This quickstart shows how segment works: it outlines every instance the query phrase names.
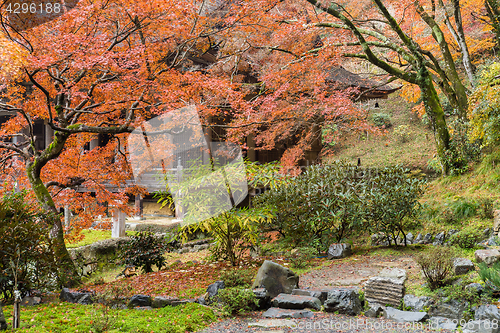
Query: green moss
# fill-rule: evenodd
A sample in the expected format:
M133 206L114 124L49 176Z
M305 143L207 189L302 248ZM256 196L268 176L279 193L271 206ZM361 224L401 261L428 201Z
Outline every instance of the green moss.
M106 310L101 304L91 305L82 305L67 303L54 303L25 308L21 309L21 329L25 332L41 333L50 332L72 333L77 332L97 332L96 327L107 321L109 325L107 332L159 332L178 333L199 331L217 319L214 312L209 308L193 303L172 307L149 310L136 310L132 309L120 310ZM10 328L12 320L12 306L4 306L4 312ZM5 332L13 332L12 328Z

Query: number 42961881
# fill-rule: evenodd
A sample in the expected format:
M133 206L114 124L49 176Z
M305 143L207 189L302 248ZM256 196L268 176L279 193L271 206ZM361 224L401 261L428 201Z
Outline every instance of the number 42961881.
M36 14L58 14L62 11L62 7L60 3L52 3L48 2L46 3L10 3L6 6L5 11L12 14L29 14L27 13Z

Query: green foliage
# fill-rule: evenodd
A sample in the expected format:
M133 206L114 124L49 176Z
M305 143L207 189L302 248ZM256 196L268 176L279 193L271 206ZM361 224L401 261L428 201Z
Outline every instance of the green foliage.
M478 215L480 218L487 219L493 219L494 217L494 200L490 198L482 198L477 201L478 208L477 206Z
M167 243L165 239L147 231L143 231L131 236L129 241L123 246L123 250L119 257L122 259L123 264L136 266L141 268L144 272L148 273L153 271L152 266L155 264L159 271L165 264L165 259L163 255L168 249Z
M176 333L197 332L202 330L211 323L218 319L211 308L194 303L173 307L169 306L158 309L147 310L147 313L133 309L109 309L110 328L107 332ZM96 332L94 322L96 314L102 316L97 307L96 311L89 311L90 306L63 302L64 303L52 303L23 308L23 317L29 319L20 321L22 332L33 333L45 333L54 332L63 333ZM8 317L12 310L12 306L3 306L8 321L12 321ZM5 332L14 332L12 329Z
M470 305L479 303L481 299L479 293L476 289L472 288L466 289L465 287L468 283L458 283L442 287L434 296L435 303L442 297L446 298L450 300L458 300L462 302L468 302Z
M362 223L362 216L359 207L361 203L355 189L361 180L357 175L357 170L355 166L340 161L331 165L317 165L309 167L299 176L291 178L261 195L257 196L254 200L256 206L269 210L274 216L264 227L268 230L278 231L283 241L293 248L315 244L318 251L324 251L334 237L338 242L349 234L355 227Z
M461 120L456 120L449 123L451 136L449 144L449 149L445 151L444 162L449 166L450 174L453 175L458 175L466 173L470 170L469 163L478 161L481 153L480 149L480 145L478 141L471 141L467 134L469 125Z
M478 206L475 202L467 200L468 199L462 198L458 198L458 199L453 201L450 205L450 208L452 212L456 217L456 218L460 220L468 218L475 216L477 212Z
M430 289L433 290L444 286L448 284L453 273L453 261L455 253L453 249L449 247L440 247L438 248L419 253L415 257L416 262L420 265Z
M475 247L478 242L482 240L482 232L475 228L471 227L467 227L452 235L449 239L450 245L455 245L463 249L471 249Z
M231 314L235 314L244 312L254 310L258 304L258 300L252 290L235 287L236 288L225 288L218 291L218 296L219 300L224 306L225 311Z
M254 188L263 188L267 187L274 188L284 181L288 177L280 172L281 166L279 162L277 161L261 164L259 162L255 162L245 161L246 170L247 174L247 179L249 187Z
M389 115L384 113L376 113L372 115L372 121L377 127L382 128L390 128L392 125Z
M368 177L364 193L364 209L366 212L366 219L370 221L370 225L374 228L376 232L381 232L385 234L391 243L391 237L395 244L398 236L405 240L407 235L405 231L414 221L410 218L416 216L420 206L419 199L423 193L425 181L411 176L408 169L399 166L395 166L378 170Z
M226 270L221 273L220 278L224 283L225 288L239 287L246 288L250 288L252 284L252 281L256 273L248 269L233 269L231 270Z
M498 144L500 140L500 80L497 75L500 75L500 63L494 63L481 72L479 83L474 93L470 99L470 108L469 112L470 124L469 132L471 140L481 140L484 146L494 146Z
M485 263L478 263L479 271L479 275L482 281L484 281L485 285L488 289L496 294L500 293L500 263L497 262L492 265L492 267L488 267Z
M48 233L51 225L49 221L52 218L59 218L54 216L40 213L33 210L25 200L26 192L19 193L7 193L0 201L0 296L5 300L13 300L14 281L16 272L18 283L18 288L24 296L31 289L43 289L47 287L54 287L54 280L57 280L57 264L52 247L52 243Z

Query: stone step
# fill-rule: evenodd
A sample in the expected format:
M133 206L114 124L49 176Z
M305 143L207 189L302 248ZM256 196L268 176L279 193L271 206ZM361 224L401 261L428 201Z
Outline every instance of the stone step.
M315 297L319 299L322 305L324 303L328 297L328 294L329 290L311 289L295 289L292 291L292 295L307 296Z
M305 296L285 294L282 293L275 297L271 302L274 307L285 309L302 309L309 308L319 310L321 309L321 302L318 298L309 296Z
M265 318L275 318L279 319L290 318L311 318L315 315L312 311L304 309L299 310L275 308L273 307L264 312L262 316Z

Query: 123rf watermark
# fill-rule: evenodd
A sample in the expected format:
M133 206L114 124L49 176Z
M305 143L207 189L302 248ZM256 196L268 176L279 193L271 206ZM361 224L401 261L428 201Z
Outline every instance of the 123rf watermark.
M377 320L375 321L369 321L359 318L361 319L352 319L341 321L326 319L319 321L306 321L297 323L292 327L298 330L336 330L340 332L344 331L357 330L382 331L387 330L400 331L405 330L419 332L426 330L440 330L443 328L455 329L458 325L464 329L475 329L494 330L499 327L499 323L497 319L492 320L470 321L462 320L448 320L446 323L434 321L426 322L398 322Z

